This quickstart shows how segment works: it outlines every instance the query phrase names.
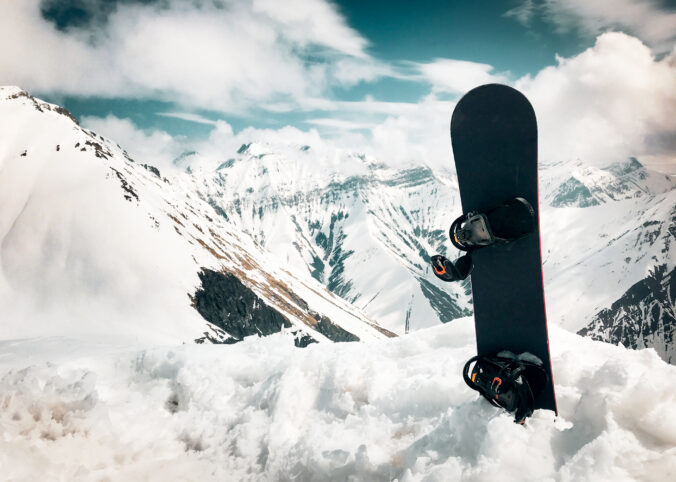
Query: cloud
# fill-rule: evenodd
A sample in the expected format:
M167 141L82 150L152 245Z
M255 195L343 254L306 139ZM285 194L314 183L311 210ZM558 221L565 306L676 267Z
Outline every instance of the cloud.
M167 117L180 119L185 121L190 122L209 125L216 125L217 122L200 115L192 113L182 112L160 112L155 114L157 115Z
M536 13L536 9L533 0L526 0L520 4L504 13L503 16L509 18L513 18L523 25L528 25Z
M347 57L332 63L329 74L334 81L343 87L348 87L353 86L361 82L371 82L383 77L393 77L398 78L402 76L389 65L371 59L353 58Z
M635 35L659 52L669 52L676 40L676 11L672 8L665 8L656 0L542 0L537 4L532 0L527 0L506 12L504 16L513 18L527 26L536 15L557 27L558 32L579 31L591 36L596 36L607 31L618 30Z
M443 92L457 94L464 93L474 87L488 83L503 83L507 81L505 74L496 74L492 73L493 69L491 65L466 61L450 59L436 59L434 62L422 64L415 64L423 79L432 85L433 92Z
M348 120L333 118L318 118L314 119L310 119L304 122L309 124L341 130L363 130L372 128L375 124L366 122L357 122Z
M533 76L526 76L510 84L522 91L533 104L538 118L540 160L547 161L579 159L589 164L600 166L635 156L651 167L676 175L676 52L658 60L649 47L636 38L620 33L607 33L598 37L594 46L570 58L557 58L556 64L542 70ZM373 155L382 162L395 165L407 165L423 162L436 168L451 167L451 148L448 129L454 102L440 100L440 95L433 92L416 104L379 102L367 98L359 102L335 102L330 121L323 117L314 118L309 121L317 130L312 130L312 137L343 148ZM489 65L477 70L489 76L492 71ZM299 139L304 132L296 130L297 144L310 143ZM277 134L271 140L282 140L285 135ZM259 139L266 139L265 134L258 130Z
M307 98L320 98L334 85L352 85L387 75L388 69L368 56L366 39L349 27L334 5L324 0L302 0L302 7L269 0L196 0L189 2L170 0L150 4L125 2L96 16L94 21L62 30L42 17L39 0L27 0L19 2L0 1L0 44L5 46L0 52L0 84L16 84L33 91L76 95L133 98L147 97L171 101L194 108L206 108L241 114L252 105L288 103L301 106ZM94 13L101 2L79 2Z
M636 38L620 33L608 33L599 36L594 46L571 58L559 58L557 65L546 68L533 77L527 76L517 81L515 86L526 94L534 105L539 124L541 157L551 160L577 158L589 163L601 165L633 156L648 159L652 157L671 158L671 171L676 172L676 75L676 56L674 52L658 61L649 48Z
M368 42L355 31L347 26L342 16L338 13L333 5L322 0L286 0L282 2L275 0L255 0L252 5L253 13L262 13L273 19L278 26L285 32L284 36L294 44L303 47L317 45L329 48L349 56L364 59L369 58L365 51Z
M501 81L512 85L524 92L534 105L538 119L540 143L540 158L544 161L579 159L590 164L602 166L632 156L665 172L676 173L676 51L664 56L656 56L655 51L634 37L618 32L599 35L594 46L574 56L556 59L556 64L512 82L505 74L495 73L491 65L445 59L439 59L428 64L416 64L420 78L425 78L431 85L431 92L418 103L376 101L369 97L352 102L329 100L319 95L302 97L302 105L282 100L259 104L260 108L281 112L299 109L330 112L330 116L313 114L306 121L311 128L304 130L288 126L278 129L247 128L235 134L228 122L216 121L208 141L194 141L189 146L183 139L173 139L164 132L139 130L128 120L110 116L104 119L84 118L85 125L117 140L137 158L163 165L171 165L171 161L186 149L194 149L206 155L221 158L232 155L242 143L253 141L281 145L310 145L317 149L340 149L361 152L372 155L382 162L400 166L423 162L434 167L451 167L451 150L448 128L454 102L443 100L483 83ZM198 122L201 117L175 111L172 116Z

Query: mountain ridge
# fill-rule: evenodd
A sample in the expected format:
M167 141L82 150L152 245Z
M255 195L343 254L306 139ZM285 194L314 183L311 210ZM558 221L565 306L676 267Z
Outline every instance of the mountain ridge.
M260 318L254 306L265 303L286 319L277 323L277 331L293 327L290 334L301 340L326 341L341 330L325 328L334 325L356 338L365 340L393 335L308 279L303 279L280 265L253 240L220 221L218 214L195 194L191 176L163 177L157 168L135 162L118 145L73 123L73 119L53 106L40 101L17 88L0 88L0 118L11 118L10 143L5 142L0 162L3 205L8 206L0 223L3 297L23 296L30 323L14 323L3 330L5 336L40 333L39 320L48 318L80 320L82 331L109 331L106 322L85 323L78 300L120 320L119 335L188 341L194 339L222 341L240 338L202 319L191 303L190 297L205 287L197 275L204 268L239 279L234 295L250 303L240 314L243 321ZM59 330L58 324L69 333L79 334L76 321L52 322L48 330ZM25 247L28 232L34 233L30 248ZM44 117L54 111L60 118ZM42 311L27 306L44 305ZM324 334L316 330L324 325Z
M93 200L95 188L75 190L77 202L59 196L57 186L80 186L90 177L108 202L101 206L108 209L120 195L126 204L107 213L131 221L135 232L148 227L181 254L181 261L162 258L166 278L177 278L183 298L201 289L198 273L205 268L236 276L261 299L278 308L296 327L314 329L325 316L359 339L405 333L472 314L470 283L446 284L437 281L428 268L428 255L439 252L453 258L456 254L447 241L446 230L451 220L461 212L453 173L418 164L396 169L363 154L299 145L278 147L251 142L221 159L210 159L194 151L180 161L187 172L166 177L155 167L132 160L117 144L77 126L68 115L14 87L1 89L5 119L13 118L1 150L5 185L3 201L14 214L0 221L0 233L4 237L0 288L19 284L36 293L48 293L48 284L39 275L40 265L19 248L24 239L16 233L15 217L45 192L64 205L68 216L59 227L39 239L57 241L77 257L78 245L65 237L65 225L94 237L84 221L78 224L76 213ZM676 190L671 180L644 168L637 159L632 158L600 169L575 161L541 165L540 186L542 253L549 321L573 331L581 330L657 266L675 267L672 252L676 231ZM561 203L559 195L571 176L587 189L597 203ZM230 336L220 325L207 325L206 332L182 338L226 341ZM44 160L63 158L79 166L71 172L61 172ZM56 115L63 120L45 127L40 134L23 117L28 111L36 114L30 119L37 126ZM116 272L92 250L86 253L94 267ZM163 290L152 286L155 273L135 275L146 290ZM101 163L109 164L104 183L91 175ZM140 246L137 258L160 256L151 246ZM111 239L98 240L107 249L115 250L112 238L121 242L119 233L110 233ZM29 194L35 184L40 188L38 197L11 196L12 190ZM86 300L91 287L79 280L83 292L74 297ZM106 231L98 216L90 208L88 219ZM44 168L58 181L53 186L40 170ZM58 218L64 215L46 203L45 210ZM24 255L25 267L6 250ZM38 213L34 213L33 228L39 232ZM195 312L188 299L177 312L188 307ZM15 237L8 241L7 232L13 228ZM140 233L135 242L148 244ZM135 316L131 304L125 315ZM334 294L324 294L322 285ZM32 249L39 254L39 242Z

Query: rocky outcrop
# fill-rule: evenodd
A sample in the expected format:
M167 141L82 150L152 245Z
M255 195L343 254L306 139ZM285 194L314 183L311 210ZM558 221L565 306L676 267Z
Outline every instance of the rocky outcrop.
M288 328L292 326L288 319L269 306L251 290L232 274L204 269L199 274L202 285L195 293L193 297L193 305L204 318L230 335L224 343L234 343L249 335L259 335L264 336L279 332L284 327Z
M568 207L572 206L579 207L583 207L596 206L600 204L598 200L596 200L589 189L584 184L574 177L571 177L560 185L551 203L552 207Z
M269 305L246 286L232 273L216 271L205 268L198 274L202 284L192 297L193 305L203 318L216 327L197 340L198 343L208 342L232 344L240 341L245 337L253 335L265 336L280 332L283 328L290 329L294 326L287 318ZM305 301L296 297L295 302L317 321L313 328L327 338L335 342L360 341L358 337L335 324L327 317L311 310ZM290 332L295 336L295 346L303 347L316 342L312 335L296 328Z
M629 348L637 349L651 347L666 361L673 364L676 360L676 346L674 342L674 332L676 328L676 282L675 269L667 273L667 265L660 265L655 267L648 277L632 286L625 294L608 308L599 312L588 326L579 331L579 335L588 336L593 339L623 345Z

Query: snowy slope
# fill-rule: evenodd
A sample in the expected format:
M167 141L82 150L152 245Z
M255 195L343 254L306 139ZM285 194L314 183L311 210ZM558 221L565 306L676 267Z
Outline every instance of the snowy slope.
M553 179L549 179L550 183L555 179L560 184L554 189L546 192L545 200L553 207L564 207L569 206L582 207L597 206L604 203L634 198L649 197L665 193L676 187L676 182L672 177L646 169L636 158L631 158L627 161L615 163L602 170L591 166L586 166L581 162L560 163L559 165L549 166L551 171L556 172ZM566 180L556 179L566 175Z
M205 337L217 340L233 339L233 334L222 330L228 320L210 319L208 324L192 305L209 307L223 302L218 297L247 299L248 305L220 316L243 315L240 325L259 317L263 304L279 313L276 332L283 326L300 337L307 335L320 342L339 328L361 339L378 338L390 335L304 273L295 275L292 268L284 267L245 234L237 232L197 195L193 178L187 174L168 180L156 168L132 161L119 146L79 126L63 110L35 99L16 87L0 88L0 206L0 292L3 322L0 326L0 339L47 335L100 336L173 343ZM205 294L204 268L224 278ZM246 334L262 331L254 324ZM202 314L211 312L217 318L219 313L205 309Z
M473 322L467 318L400 338L362 343L325 344L297 350L289 339L279 335L245 341L234 346L120 347L52 339L0 342L0 462L3 478L10 480L109 480L113 481L262 480L446 481L450 480L673 481L676 471L676 368L665 363L651 350L634 351L583 338L555 327L550 330L553 366L560 414L556 421L551 411L537 411L524 428L465 386L459 373L474 349Z
M446 229L460 212L457 184L451 172L433 172L423 166L394 171L365 156L338 152L318 152L307 146L246 144L224 162L205 164L193 173L200 179L200 192L227 217L279 257L305 269L333 291L356 304L391 329L401 333L408 319L412 330L460 317L472 312L468 284L439 284L427 267L427 256L436 252L458 256L447 240ZM540 166L541 229L547 305L549 320L575 332L588 324L599 311L609 306L658 265L674 266L676 188L673 178L648 170L634 158L600 169L575 161Z
M190 170L199 181L200 193L221 211L225 217L247 232L279 258L291 264L302 266L331 290L362 309L389 329L402 333L408 317L412 329L419 329L468 315L471 311L468 283L449 285L437 281L428 268L429 257L437 252L446 253L449 246L446 242L449 219L459 208L457 185L449 173L435 173L430 168L413 166L409 169L397 170L386 167L363 155L338 151L320 151L308 146L271 146L253 143L244 145L225 162L204 163Z
M633 159L626 162L618 163L603 170L587 167L582 169L577 162L544 166L541 175L544 186L542 224L543 257L547 303L550 320L576 331L587 325L597 313L617 300L634 284L644 279L658 266L665 265L670 271L676 264L676 191L674 181L664 175L649 171ZM561 194L572 174L582 185L587 186L592 197L572 192L564 203Z
M599 312L587 326L578 333L595 339L638 349L652 346L660 356L669 363L676 363L676 343L674 343L674 335L676 331L676 268L667 273L666 265L660 265L649 276L635 284L620 298L609 307Z
M4 212L2 272L0 278L13 320L61 309L60 322L100 315L86 325L94 332L110 324L105 318L128 320L129 326L145 326L149 335L201 323L184 298L199 289L201 268L210 267L234 273L247 287L294 319L299 311L311 314L304 324L316 326L325 310L327 318L339 320L351 304L397 333L431 326L472 313L469 283L443 284L428 270L428 255L438 252L456 257L445 233L452 219L460 213L457 185L451 172L435 172L419 165L396 171L366 156L318 146L248 144L221 159L205 159L194 151L179 161L190 172L170 180L139 162L131 162L117 146L76 126L62 109L23 96L17 88L5 88L2 97L18 97L2 103L2 172ZM636 158L600 169L576 161L540 166L543 258L549 320L577 332L658 266L674 267L673 247L676 235L676 191L673 179L645 169ZM353 331L365 325L363 315L357 314L337 324L350 324ZM177 323L169 327L166 314L156 306L175 307ZM7 330L30 333L32 324L19 322ZM166 339L192 337L181 329ZM297 303L284 287L291 286L302 302ZM323 294L319 282L340 297Z

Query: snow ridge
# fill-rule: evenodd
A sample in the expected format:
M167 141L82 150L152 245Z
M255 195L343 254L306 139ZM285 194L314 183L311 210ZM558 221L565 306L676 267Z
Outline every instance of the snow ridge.
M299 351L288 338L278 334L259 339L251 338L233 346L117 347L45 339L38 341L0 342L0 401L4 404L0 416L0 465L9 480L87 480L104 478L129 481L154 480L358 480L362 481L475 480L631 480L670 481L676 468L676 368L665 364L652 350L633 351L583 338L556 328L550 331L559 405L558 420L548 411L538 411L522 426L467 388L459 375L464 361L474 353L473 320L466 318L404 337L373 342L314 345Z

